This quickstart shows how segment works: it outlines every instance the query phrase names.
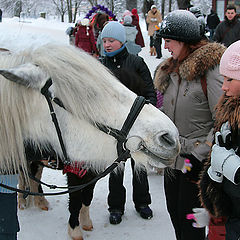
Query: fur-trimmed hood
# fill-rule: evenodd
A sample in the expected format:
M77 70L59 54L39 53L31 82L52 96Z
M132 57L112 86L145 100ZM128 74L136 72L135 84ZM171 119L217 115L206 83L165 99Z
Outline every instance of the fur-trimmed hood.
M187 59L183 61L179 68L179 75L181 79L185 79L191 81L196 78L204 76L208 70L211 70L218 65L219 65L221 57L224 52L226 48L224 45L217 43L209 43L199 48L189 55ZM169 84L169 74L168 76L167 71L169 64L170 60L172 60L172 57L160 63L155 72L154 83L156 88L163 94L167 88Z

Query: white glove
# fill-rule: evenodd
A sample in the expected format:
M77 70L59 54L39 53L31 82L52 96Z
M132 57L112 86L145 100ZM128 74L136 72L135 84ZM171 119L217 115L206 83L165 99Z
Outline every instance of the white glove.
M157 22L157 18L151 18L152 23L153 22Z
M212 148L211 157L211 165L209 169L208 170L208 174L212 180L217 182L221 183L223 179L223 165L230 157L235 155L235 153L233 149L228 150L224 147L220 147L219 145L215 144L214 144Z
M223 175L235 184L236 184L234 180L236 172L240 166L240 156L236 155L234 150L232 149L228 150L224 147L221 147L216 144L214 144L212 148L211 159L211 165L209 169L208 170L208 174L212 180L221 183L223 179Z
M216 144L217 144L222 147L226 147L228 150L227 146L230 145L231 141L231 129L228 121L224 123L223 123L221 127L220 132L216 132L215 135L215 140Z
M205 208L193 208L193 212L195 213L189 214L188 213L186 218L190 220L193 219L195 222L192 223L193 227L200 228L201 228L205 227L209 225L210 218L209 214Z
M223 174L224 176L223 169L223 165L227 163L228 162L230 157L237 156L234 150L233 149L227 150L230 148L231 142L231 131L230 126L228 122L226 122L222 124L220 131L215 133L215 143L212 148L211 159L211 165L208 170L208 174L212 180L221 183L223 180ZM231 168L228 163L224 168L226 173L231 179L234 178L237 169L235 169L234 173L231 170ZM234 175L234 176L230 175L228 174L234 174Z

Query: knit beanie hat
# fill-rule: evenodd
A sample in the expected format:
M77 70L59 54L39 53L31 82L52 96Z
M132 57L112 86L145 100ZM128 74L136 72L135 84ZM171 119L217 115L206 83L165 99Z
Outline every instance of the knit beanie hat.
M124 17L124 24L130 24L128 25L132 24L132 17L128 15Z
M122 24L116 21L111 21L105 25L102 31L101 36L102 40L104 38L112 38L117 40L121 42L121 43L125 43L126 39L126 35L125 28Z
M169 13L166 17L162 22L160 30L160 35L162 38L166 38L175 40L188 43L192 43L197 42L201 40L200 31L200 26L198 21L194 14L189 11L185 10L176 10L174 11Z
M89 26L90 24L90 20L87 18L83 18L80 22L82 26Z
M156 5L152 5L151 7L151 11L153 8L157 8L157 6Z
M220 62L220 74L229 78L240 80L240 40L239 40L235 42L228 47L222 56Z
M128 15L131 16L134 14L128 10L125 10L123 13L122 18L123 18Z

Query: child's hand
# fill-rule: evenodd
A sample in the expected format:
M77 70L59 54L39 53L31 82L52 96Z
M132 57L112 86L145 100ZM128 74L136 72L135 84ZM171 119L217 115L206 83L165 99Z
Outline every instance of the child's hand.
M196 228L201 228L205 227L209 225L210 218L209 214L205 208L193 208L193 212L195 212L191 214L187 214L186 218L189 220L193 220L196 221L192 223L192 226Z

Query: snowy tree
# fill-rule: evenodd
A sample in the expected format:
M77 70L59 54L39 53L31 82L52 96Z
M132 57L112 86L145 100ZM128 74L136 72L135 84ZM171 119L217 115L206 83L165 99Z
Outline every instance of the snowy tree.
M57 11L60 15L61 17L61 21L64 22L64 16L67 11L67 3L63 0L51 0L55 6L57 10Z
M179 9L185 9L189 6L190 2L190 0L177 0L178 5Z
M126 0L126 9L130 10L134 8L137 8L137 0Z
M47 0L40 0L42 1L34 0L1 0L0 6L4 11L6 15L15 16L16 16L20 17L20 13L24 13L29 17L38 17L40 16L40 12L43 12L55 14L55 8L53 12L52 7L52 3Z
M191 3L193 6L197 6L200 7L201 10L204 15L208 15L210 12L212 5L212 1L206 0L192 0Z

